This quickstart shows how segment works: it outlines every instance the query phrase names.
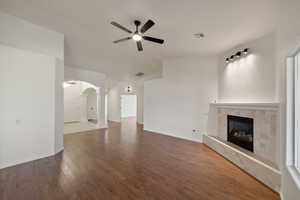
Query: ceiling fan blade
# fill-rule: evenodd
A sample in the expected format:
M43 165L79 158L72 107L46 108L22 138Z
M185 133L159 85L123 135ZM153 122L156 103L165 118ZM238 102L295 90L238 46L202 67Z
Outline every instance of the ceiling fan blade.
M134 33L132 31L119 24L118 23L113 21L112 23L111 21L111 24L121 29L126 32L130 33Z
M142 33L144 33L149 29L155 24L152 20L148 20L143 26L140 31Z
M138 41L136 42L137 44L138 51L143 51L143 49L141 41Z
M125 41L132 39L132 37L125 37L127 38L118 39L120 40L113 41L113 43L117 43Z
M143 39L149 41L161 44L165 43L164 42L164 40L160 39L147 36L143 36Z

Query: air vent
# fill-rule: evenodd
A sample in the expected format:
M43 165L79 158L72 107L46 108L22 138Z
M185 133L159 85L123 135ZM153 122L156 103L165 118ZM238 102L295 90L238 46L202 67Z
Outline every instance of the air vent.
M204 38L205 36L205 34L203 33L198 33L194 34L194 37L197 38Z
M135 75L138 77L144 76L144 73L140 72Z

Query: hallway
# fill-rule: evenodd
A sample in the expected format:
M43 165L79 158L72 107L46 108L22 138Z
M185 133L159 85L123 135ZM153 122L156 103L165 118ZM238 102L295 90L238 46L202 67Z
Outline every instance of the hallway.
M147 199L152 200L183 200L187 199L192 200L278 200L278 195L207 147L202 144L142 131L142 126L136 126L135 119L129 118L119 123L110 122L108 129L98 130L75 134L65 135L65 151L55 156L0 170L0 200L7 200L65 200L69 199L92 200L100 199L107 200Z

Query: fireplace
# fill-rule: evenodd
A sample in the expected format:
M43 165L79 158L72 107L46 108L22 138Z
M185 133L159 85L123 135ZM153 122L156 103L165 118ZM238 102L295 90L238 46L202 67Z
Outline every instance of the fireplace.
M227 118L227 140L232 143L237 145L249 151L253 152L253 142L254 138L253 131L253 120L252 118L248 118L236 116L228 115Z

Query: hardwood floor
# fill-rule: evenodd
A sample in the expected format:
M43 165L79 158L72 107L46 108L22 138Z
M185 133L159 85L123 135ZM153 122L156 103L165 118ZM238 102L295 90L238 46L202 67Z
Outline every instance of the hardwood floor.
M0 200L6 200L125 200L255 200L278 200L279 196L231 163L204 145L157 134L153 134L141 131L141 126L137 127L134 120L125 120L121 125L117 123L109 123L109 130L98 130L65 136L65 151L56 156L5 169L0 170Z

